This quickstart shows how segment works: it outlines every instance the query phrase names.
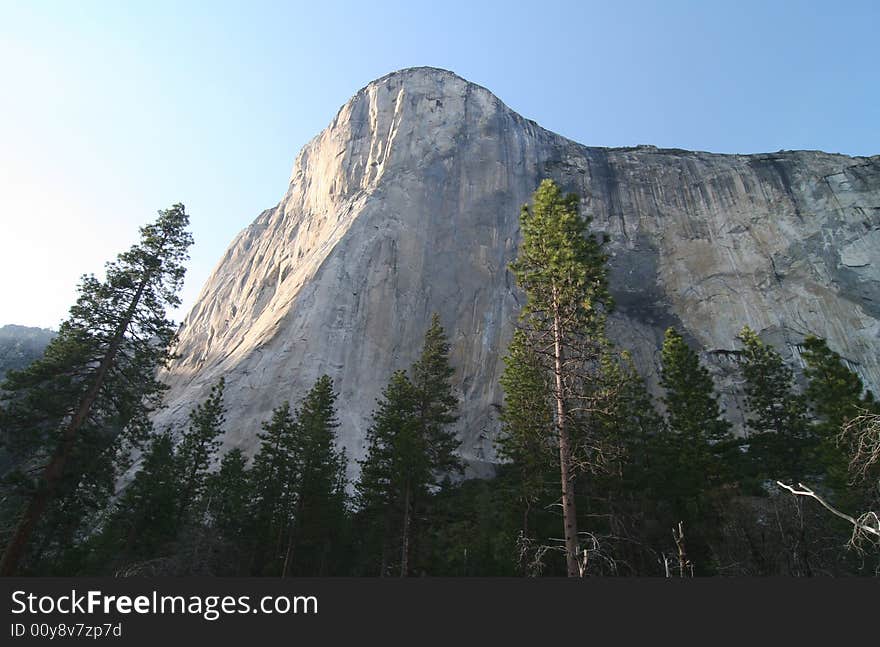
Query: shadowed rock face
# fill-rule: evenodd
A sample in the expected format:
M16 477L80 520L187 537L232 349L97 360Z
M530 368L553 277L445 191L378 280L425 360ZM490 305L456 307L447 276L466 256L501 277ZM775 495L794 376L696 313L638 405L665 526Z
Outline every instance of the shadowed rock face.
M808 151L752 155L723 155L648 147L608 149L583 146L543 129L510 110L490 92L441 69L415 68L387 75L358 92L297 156L285 196L235 238L182 325L177 361L163 378L172 386L157 423L181 422L221 375L227 376L227 446L255 450L260 423L282 400L297 402L320 374L330 374L339 393L340 439L353 459L361 458L370 414L393 369L407 368L416 358L432 312L437 310L451 339L456 389L461 401L462 454L476 466L494 460L493 439L503 395L498 382L521 297L506 266L517 255L519 210L545 176L582 195L583 211L593 217L593 229L608 233L613 293L619 308L611 320L612 338L631 350L650 384L656 386L656 366L664 328L675 324L700 348L720 382L731 419L741 417L734 374L735 334L747 323L795 363L805 334L824 336L876 391L880 378L880 157L858 158Z

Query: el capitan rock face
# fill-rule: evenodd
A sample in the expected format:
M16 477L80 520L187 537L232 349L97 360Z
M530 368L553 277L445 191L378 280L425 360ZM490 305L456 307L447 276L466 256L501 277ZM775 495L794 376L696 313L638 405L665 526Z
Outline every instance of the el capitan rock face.
M163 378L172 386L156 423L181 422L221 375L226 375L227 445L254 451L261 422L285 399L295 405L320 374L330 374L339 393L340 439L352 459L362 458L364 437L375 402L393 370L408 367L416 358L432 312L438 312L450 337L461 416L457 425L464 455L475 468L494 459L493 441L503 396L498 381L521 298L507 265L517 255L519 210L545 176L582 195L582 208L610 238L612 289L618 308L611 321L611 337L630 350L652 386L664 328L675 324L698 346L719 380L730 417L741 417L732 362L736 333L747 323L795 363L803 336L814 332L849 360L872 390L880 387L880 157L859 158L809 151L748 155L724 155L644 147L609 149L583 146L548 131L513 112L487 90L442 69L414 68L390 74L368 85L343 106L331 124L298 154L285 196L237 236L214 271L181 328L178 359Z

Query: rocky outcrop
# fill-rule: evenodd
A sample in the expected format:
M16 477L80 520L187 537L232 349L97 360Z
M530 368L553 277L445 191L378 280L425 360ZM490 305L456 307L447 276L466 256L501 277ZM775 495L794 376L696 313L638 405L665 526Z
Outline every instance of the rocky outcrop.
M578 193L595 229L609 234L613 291L618 307L611 324L613 338L630 350L653 385L663 329L674 324L686 332L722 381L731 417L738 416L733 360L736 332L747 323L796 363L802 338L810 332L827 338L874 390L880 382L880 157L862 158L808 151L750 155L724 155L649 147L609 149L584 146L550 132L510 110L490 92L447 71L417 67L385 76L359 91L298 155L283 199L235 237L182 325L177 360L163 378L172 386L157 424L181 421L221 375L226 375L228 413L226 445L254 450L260 423L281 400L296 402L320 374L330 374L340 394L340 437L350 456L360 459L369 416L391 372L414 362L432 312L438 312L451 338L461 414L458 426L464 456L475 466L494 460L493 440L502 393L497 382L521 299L507 266L517 253L519 209L545 176Z

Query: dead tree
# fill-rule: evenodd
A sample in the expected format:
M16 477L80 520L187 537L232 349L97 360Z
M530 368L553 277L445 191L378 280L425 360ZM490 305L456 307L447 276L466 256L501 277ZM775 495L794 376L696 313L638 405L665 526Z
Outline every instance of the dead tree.
M692 562L688 559L685 544L685 536L683 528L683 522L679 521L678 526L672 529L673 538L675 542L678 551L679 573L680 578L684 578L687 571L690 575L693 578L693 571L694 567ZM666 569L668 578L668 563Z
M880 518L876 512L872 511L867 512L856 518L833 507L813 490L800 482L796 488L777 481L777 485L795 495L814 499L834 515L849 522L853 527L853 533L850 544L858 549L866 540L880 544Z

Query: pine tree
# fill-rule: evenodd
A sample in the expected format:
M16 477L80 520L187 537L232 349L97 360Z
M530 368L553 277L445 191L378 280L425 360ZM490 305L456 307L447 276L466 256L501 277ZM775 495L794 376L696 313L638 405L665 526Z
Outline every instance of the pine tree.
M806 363L805 374L808 380L806 395L815 419L813 430L817 437L817 445L813 461L816 469L826 474L828 485L840 495L846 491L849 479L848 468L851 452L839 437L846 423L865 411L880 412L872 392L866 391L860 377L845 364L842 357L828 347L825 340L810 336L805 339L802 356ZM846 501L847 504L857 505L857 502Z
M707 369L701 365L696 353L688 347L679 333L673 328L667 328L662 349L662 360L661 385L665 390L663 401L667 410L668 425L671 431L687 438L702 438L709 443L718 442L727 438L730 430L730 425L721 416L721 411L711 377Z
M730 493L731 463L726 454L734 447L729 423L723 419L711 376L700 363L697 355L673 328L666 330L661 356L661 385L665 391L663 401L666 411L666 433L661 434L651 448L656 469L652 470L658 513L664 528L677 527L681 521L688 530L687 554L704 574L711 572L715 556L712 546L722 541L722 514Z
M657 466L652 450L666 430L662 417L658 414L653 401L629 354L624 352L619 358L609 354L603 358L603 374L606 387L613 394L608 400L609 406L597 416L598 428L597 435L605 446L610 464L605 471L610 478L609 486L627 494L652 488L651 477Z
M499 457L512 465L518 476L519 486L516 496L523 509L522 532L524 537L530 537L530 517L534 506L545 496L549 489L548 476L554 469L558 470L558 450L554 456L554 427L551 388L539 359L530 348L522 330L516 330L504 360L505 368L500 381L505 394L505 401L501 416L502 427L496 442Z
M346 473L347 461L344 451L336 448L336 429L339 425L335 410L336 395L331 378L325 375L318 379L303 401L296 413L296 435L294 441L293 456L295 464L293 489L296 502L282 574L325 575L332 566L333 552L339 549L346 518Z
M421 356L411 369L411 381L417 397L416 410L420 434L424 437L430 457L431 467L435 473L443 475L453 472L459 472L462 468L461 462L455 453L460 443L447 427L456 421L457 398L453 394L450 380L455 371L449 364L449 347L438 313L434 313L429 327L425 335Z
M187 514L200 504L204 493L208 471L213 458L221 444L218 439L222 432L222 427L225 421L225 408L223 404L223 394L226 381L222 378L213 386L205 402L198 404L189 416L189 424L176 450L176 462L181 493L181 505L179 513L183 522Z
M426 332L420 357L411 368L410 374L415 396L416 436L412 447L422 446L427 454L429 475L424 483L407 478L404 482L404 505L401 575L409 575L411 568L410 563L413 547L413 538L419 535L413 531L415 509L423 503L423 488L439 485L448 475L462 472L463 466L456 452L461 442L448 427L457 420L457 400L453 393L450 381L454 371L449 362L449 345L437 313L433 313L430 326Z
M18 486L10 496L21 502L22 512L0 563L0 575L11 575L19 570L34 532L42 534L41 544L58 537L59 527L50 517L68 507L69 502L89 500L88 492L98 493L82 510L102 506L112 491L120 444L124 438L136 442L144 438L149 427L149 412L158 405L163 388L156 378L156 369L168 360L175 327L165 316L165 308L176 306L185 271L184 265L192 238L186 230L189 221L182 204L160 212L156 222L141 228L141 241L106 266L104 280L84 275L79 286L79 297L42 358L23 371L9 374L3 388L2 437L17 457L15 473L8 478ZM84 514L76 513L68 526L82 523Z
M755 332L747 326L737 335L744 347L741 358L741 368L745 381L746 406L750 414L747 424L751 434L749 438L749 453L759 462L762 479L804 480L809 439L805 399L796 392L793 372L785 364L777 351L762 342Z
M153 437L143 457L141 466L133 481L123 492L103 530L103 536L98 542L104 549L108 561L118 563L151 559L159 556L168 550L171 543L176 539L179 528L179 511L182 500L180 493L171 433L162 433Z
M543 367L549 376L555 419L555 435L558 445L566 562L568 575L573 578L580 575L578 534L574 484L577 471L573 457L577 446L591 447L592 422L585 413L593 409L601 357L607 346L605 335L605 316L613 304L607 288L606 256L602 253L602 244L588 231L589 219L581 216L578 211L579 197L574 194L564 195L553 181L544 179L534 195L532 207L523 206L520 217L522 240L517 260L511 265L519 286L526 291L527 302L520 315L520 324L532 349L541 359Z
M231 548L229 570L230 574L240 574L242 555L246 550L245 542L246 530L250 523L249 516L249 505L251 498L250 482L246 459L240 449L234 447L222 457L219 469L216 473L209 475L207 481L206 494L209 504L208 508L211 519L211 525L217 534L219 539Z
M402 523L404 500L403 491L409 482L411 494L414 484L426 484L430 479L430 464L427 451L417 432L417 393L404 371L396 371L383 391L366 436L367 452L364 460L360 462L361 470L360 478L356 485L356 502L362 518L366 520L365 538L370 554L377 549L381 554L380 576L388 575L395 536L403 537Z
M399 571L401 576L408 576L412 570L413 547L422 529L417 526L417 513L421 509L423 520L426 516L424 508L431 488L435 488L452 473L458 472L463 468L455 452L460 443L448 426L456 420L455 409L457 404L450 382L453 371L448 360L449 346L436 313L425 336L422 354L411 370L412 380L402 371L395 372L382 396L367 435L367 456L361 463L361 477L356 486L358 506L362 515L372 519L368 532L381 547L382 561L379 574L388 574L393 535L399 537Z
M601 405L592 417L591 443L594 447L591 463L579 480L581 494L578 504L590 514L590 532L601 539L601 550L617 560L612 572L619 573L618 569L653 569L657 557L647 548L658 544L656 531L659 502L658 484L662 483L665 469L657 450L659 439L665 435L665 426L629 353L610 350L602 358L596 386L605 396L597 402ZM593 571L601 573L604 565L600 559L591 559ZM662 541L668 537L668 526L663 523Z
M721 484L724 478L724 469L714 450L720 444L731 439L729 423L723 419L712 379L705 367L701 366L697 355L672 327L666 330L662 351L662 366L660 382L665 391L663 400L666 410L666 423L669 433L664 435L665 460L670 481L665 487L680 500L693 500L705 491Z
M253 575L263 575L280 574L283 568L287 539L295 503L293 485L296 475L294 456L297 428L288 401L273 410L271 419L262 425L263 432L257 435L261 442L251 470L252 501L249 514L252 523L248 538L252 546L252 561L251 570Z

